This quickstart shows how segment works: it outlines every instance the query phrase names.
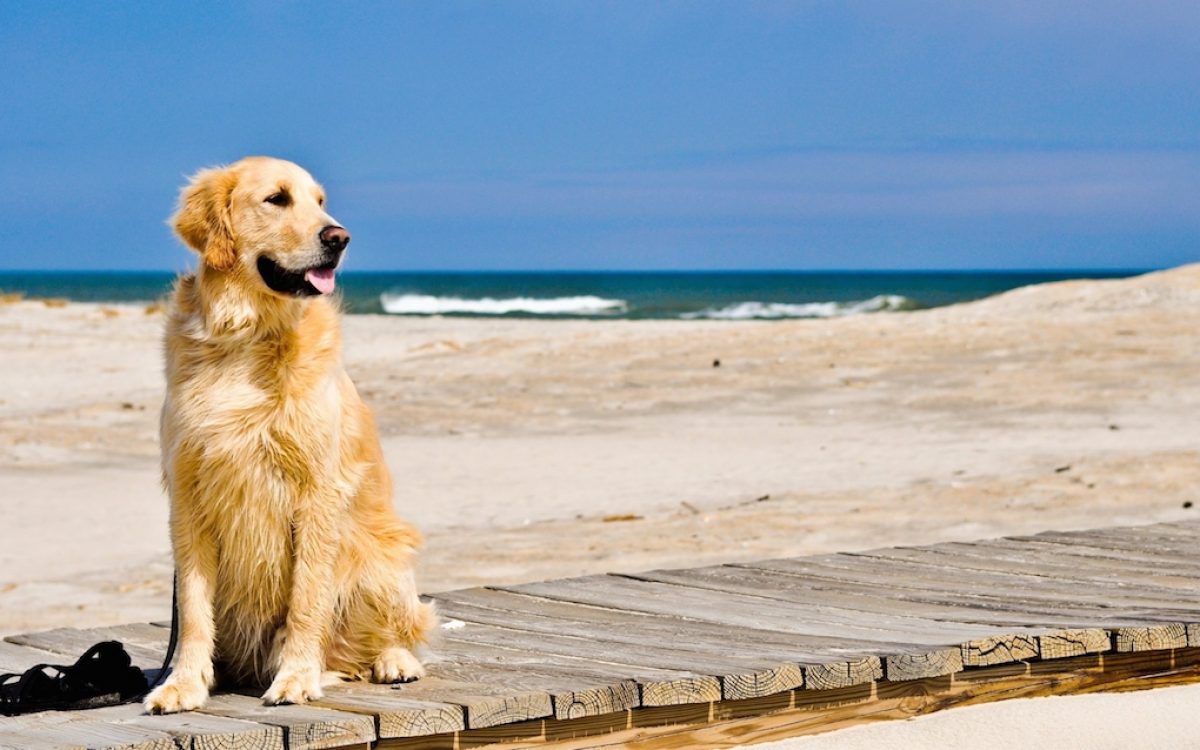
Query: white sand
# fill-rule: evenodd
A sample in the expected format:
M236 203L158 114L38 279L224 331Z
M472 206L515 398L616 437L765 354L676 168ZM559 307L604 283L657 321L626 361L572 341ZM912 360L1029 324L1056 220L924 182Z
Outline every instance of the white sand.
M755 750L1014 750L1028 748L1052 748L1056 750L1152 750L1196 747L1200 741L1200 684L1132 693L1079 695L1024 699L952 709L904 721L893 721L851 728L825 734L754 745Z
M820 321L752 322L586 322L349 317L346 322L347 364L367 400L376 408L397 483L397 507L428 533L421 574L425 590L600 572L846 550L1196 517L1200 503L1200 349L1196 339L1200 265L1125 281L1067 283L1019 290L982 302L937 310ZM0 304L0 487L0 634L65 625L98 625L169 617L170 562L164 499L158 487L156 423L161 394L159 313L145 313L141 306Z

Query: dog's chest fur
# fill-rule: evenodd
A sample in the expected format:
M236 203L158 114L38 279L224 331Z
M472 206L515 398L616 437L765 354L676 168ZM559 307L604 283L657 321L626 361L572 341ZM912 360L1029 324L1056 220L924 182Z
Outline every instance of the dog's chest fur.
M337 459L338 422L341 416L337 377L340 367L330 341L313 341L290 331L279 335L234 342L179 341L172 347L168 395L163 422L164 444L168 451L165 469L196 461L204 468L196 477L202 484L226 491L211 500L273 505L282 511L291 510L309 494L319 493L318 480Z

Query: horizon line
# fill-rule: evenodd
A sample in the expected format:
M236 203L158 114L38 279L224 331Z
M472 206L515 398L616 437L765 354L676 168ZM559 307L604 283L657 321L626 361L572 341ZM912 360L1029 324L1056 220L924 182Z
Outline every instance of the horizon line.
M600 269L509 269L484 268L474 269L365 269L338 271L339 275L398 274L643 274L776 273L873 273L888 274L911 273L1064 273L1087 272L1122 273L1130 272L1145 273L1176 268L1196 262L1196 261L1166 266L1087 266L1005 267L999 266L957 267L843 268L738 268L638 269L622 268ZM181 271L163 268L0 268L0 274L49 274L64 273L127 274L178 274L191 273L194 269Z

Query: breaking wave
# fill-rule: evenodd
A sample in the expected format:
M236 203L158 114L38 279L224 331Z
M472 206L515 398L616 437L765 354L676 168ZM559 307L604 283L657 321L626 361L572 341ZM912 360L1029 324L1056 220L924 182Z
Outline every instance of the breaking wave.
M607 299L591 295L551 298L518 297L498 299L489 297L473 299L416 294L397 294L385 293L380 296L380 304L386 313L404 315L432 315L449 314L472 315L504 315L508 314L578 316L621 314L629 308L625 300Z
M866 300L851 302L769 303L754 301L740 302L720 308L710 308L700 311L680 314L680 318L691 319L743 320L748 319L813 318L827 318L878 312L890 312L913 309L917 306L914 301L901 295L879 295Z

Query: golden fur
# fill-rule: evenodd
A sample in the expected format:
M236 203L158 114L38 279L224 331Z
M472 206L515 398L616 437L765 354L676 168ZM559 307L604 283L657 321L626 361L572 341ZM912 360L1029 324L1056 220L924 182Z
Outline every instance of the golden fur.
M195 709L204 703L218 673L237 682L267 685L265 703L301 703L321 696L321 677L329 672L387 682L420 677L424 669L411 651L429 636L436 619L431 606L419 603L411 566L421 536L393 513L390 482L372 416L342 367L339 313L326 296L294 296L271 291L255 264L262 255L289 269L315 264L322 251L320 232L338 224L324 210L324 192L305 170L289 162L257 157L198 173L182 193L174 229L202 257L197 272L178 280L165 335L167 390L161 424L164 481L171 500L171 532L178 578L180 641L175 669L168 680L148 696L144 706L153 713ZM280 208L265 199L283 191L291 203Z

